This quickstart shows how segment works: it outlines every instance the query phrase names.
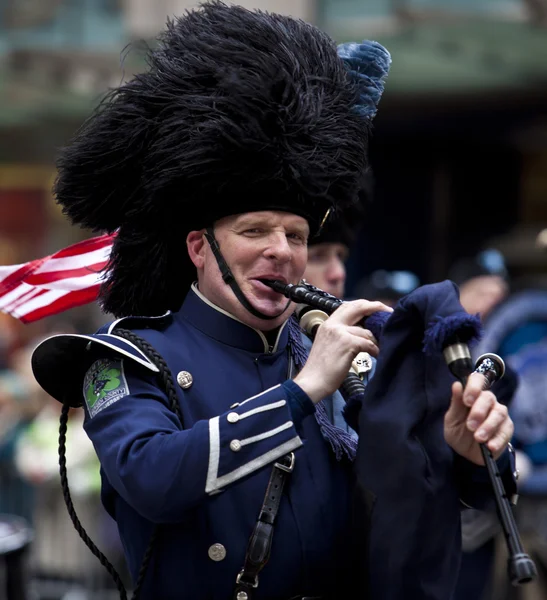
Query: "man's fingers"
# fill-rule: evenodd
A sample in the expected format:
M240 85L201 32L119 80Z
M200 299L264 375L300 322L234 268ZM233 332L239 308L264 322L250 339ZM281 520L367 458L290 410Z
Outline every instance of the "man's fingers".
M482 392L475 401L469 412L467 423L468 429L472 431L477 431L487 418L492 408L497 403L495 396L490 392ZM465 402L465 391L464 393L464 404Z
M494 455L496 459L501 455L508 443L511 439L513 435L514 430L514 426L512 420L506 420L495 435L488 441L487 445L490 450Z
M392 312L394 310L381 302L372 302L365 300L356 300L349 302L344 302L328 319L334 324L354 325L360 321L363 318L379 311Z
M507 409L504 405L496 404L482 423L475 432L475 437L476 441L483 443L495 437L503 424L507 421L508 413Z
M357 326L349 326L347 329L348 332L359 337L362 337L371 341L377 345L378 343L375 337L370 330Z
M483 374L477 373L472 373L469 377L466 384L464 391L463 401L466 406L471 407L475 402L480 395L484 388L485 382L485 378Z
M454 424L465 423L469 409L464 405L462 400L463 390L462 386L460 382L454 382L452 385L452 395L449 408L445 415L445 422Z
M379 354L379 350L376 338L373 335L369 330L354 326L349 326L346 331L352 336L348 340L352 345L351 347L355 354L362 352L367 352L376 358Z

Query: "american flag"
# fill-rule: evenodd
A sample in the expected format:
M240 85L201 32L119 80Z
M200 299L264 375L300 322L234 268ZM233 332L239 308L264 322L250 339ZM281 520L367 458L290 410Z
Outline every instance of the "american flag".
M101 283L102 269L107 265L115 234L96 237L74 244L51 255L18 265L10 266L0 266L0 312L7 313L25 323L29 323L96 300Z

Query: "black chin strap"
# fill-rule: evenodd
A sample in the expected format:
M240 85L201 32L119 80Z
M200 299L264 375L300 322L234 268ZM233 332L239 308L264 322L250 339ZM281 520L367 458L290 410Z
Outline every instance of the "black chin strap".
M205 235L218 264L224 282L230 286L236 297L246 310L256 317L266 320L274 320L281 316L287 309L291 302L289 299L283 310L277 314L272 316L266 315L255 309L247 299L236 282L235 278L221 253L219 245L216 239L212 228L207 228Z

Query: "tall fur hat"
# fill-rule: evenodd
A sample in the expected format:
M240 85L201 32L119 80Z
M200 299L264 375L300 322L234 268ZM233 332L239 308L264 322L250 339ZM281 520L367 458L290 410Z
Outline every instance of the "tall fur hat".
M59 158L54 194L72 222L97 231L118 232L101 292L102 307L117 316L159 314L179 307L196 273L185 248L187 232L210 226L220 217L258 210L285 210L305 217L314 233L329 208L351 205L359 194L366 169L369 128L390 62L389 53L375 42L343 48L340 56L332 39L315 27L290 17L249 10L215 1L170 22L148 54L148 70L110 92Z

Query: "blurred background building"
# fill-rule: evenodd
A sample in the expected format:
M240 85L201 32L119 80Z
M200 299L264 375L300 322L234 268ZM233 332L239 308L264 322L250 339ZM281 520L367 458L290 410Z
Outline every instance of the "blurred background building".
M362 279L381 270L391 272L408 271L421 284L446 278L454 262L492 248L502 254L513 290L547 289L547 240L547 0L240 0L237 4L294 15L322 26L339 42L373 37L386 46L394 59L371 142L371 158L375 176L374 200L367 209L374 227L365 225L349 262L347 291L350 297ZM153 40L168 18L198 4L187 0L0 0L0 265L20 263L54 251L91 234L68 226L51 196L56 150L70 138L106 91L144 68L142 49ZM14 354L48 331L90 328L102 318L94 307L84 307L51 324L27 328L0 314L0 361L20 385L28 374L20 372L13 361ZM99 516L95 528L115 550L112 532ZM37 484L22 466L19 473L27 483ZM89 498L94 497L96 481L88 483ZM30 456L32 444L28 437L23 456ZM25 396L36 394L36 390L19 386Z
M547 259L533 250L533 239L547 222L547 60L547 1L539 0L241 0L242 5L293 14L321 25L339 41L372 37L385 44L393 55L393 66L375 128L372 156L376 177L376 201L370 209L372 216L387 219L385 228L365 230L349 272L349 289L365 273L381 268L405 268L417 273L421 281L438 280L457 256L476 252L489 237L519 273L545 272ZM48 195L56 149L75 131L106 89L143 68L141 45L153 39L169 15L177 15L197 3L181 0L1 0L0 17L0 233L23 259L73 240L75 233L61 223Z

